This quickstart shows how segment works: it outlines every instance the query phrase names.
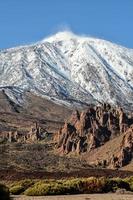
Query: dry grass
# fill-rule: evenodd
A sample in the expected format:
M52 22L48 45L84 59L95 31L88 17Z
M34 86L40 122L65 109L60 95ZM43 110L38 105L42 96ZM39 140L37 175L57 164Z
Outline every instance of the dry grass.
M29 170L33 171L37 170L38 171L42 171L46 172L47 171L51 172L62 171L75 171L79 169L84 169L89 167L89 164L88 166L85 160L81 162L79 158L77 157L73 158L69 157L67 157L64 155L60 156L59 154L55 154L54 151L54 144L50 142L38 142L40 143L26 144L16 143L0 145L0 155L1 153L0 160L0 169L5 169L9 168L23 171L28 169Z

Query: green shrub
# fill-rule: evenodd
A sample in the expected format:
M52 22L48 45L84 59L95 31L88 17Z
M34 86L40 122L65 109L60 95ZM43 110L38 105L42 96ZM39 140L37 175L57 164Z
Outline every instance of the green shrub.
M21 185L17 185L10 188L10 193L14 195L18 195L22 193L23 191L24 193L24 189Z
M48 195L52 193L53 192L55 192L55 189L53 184L49 184L44 183L40 184L35 184L34 186L27 189L24 194L30 196L39 196Z
M0 200L9 200L10 199L10 195L9 190L5 185L1 184L0 185Z
M27 188L31 187L34 183L32 180L28 179L20 181L14 183L10 185L10 193L16 195L22 194Z
M23 187L25 188L23 189L26 189L34 184L34 181L30 179L27 179L19 181L19 184Z
M129 184L131 192L132 190L133 192L133 177L128 177L130 178L125 178L124 181Z
M69 194L88 193L99 193L114 192L118 189L120 189L133 190L133 177L131 178L126 179L116 178L110 178L112 179L101 177L102 178L91 177L89 178L77 178L61 180L43 180L39 181L25 180L16 182L12 184L11 183L10 192L13 194L22 194L22 193L29 196L35 196L54 195Z
M71 180L67 180L63 182L62 183L63 190L64 190L66 194L75 194L82 193L82 180L80 179L69 179Z
M114 192L118 189L123 189L121 188L128 190L130 190L130 186L128 182L127 184L126 180L125 182L124 179L118 178L115 178L111 179L107 179L106 182L105 192L111 192L109 191Z
M106 182L105 183L105 178L101 178L89 177L91 178L83 179L83 187L82 185L83 189L83 193L102 193L104 190Z
M53 195L70 194L75 194L80 192L80 185L81 181L77 180L73 179L75 180L56 181L52 181L48 183L48 182L43 181L37 182L34 186L27 189L24 194L28 195L29 196L34 196Z
M31 187L26 190L24 194L30 196L53 195L70 194L87 193L98 193L103 192L103 188L105 187L105 182L104 178L97 179L92 177L93 178L83 179L74 179L58 181L46 183L42 181L38 182Z

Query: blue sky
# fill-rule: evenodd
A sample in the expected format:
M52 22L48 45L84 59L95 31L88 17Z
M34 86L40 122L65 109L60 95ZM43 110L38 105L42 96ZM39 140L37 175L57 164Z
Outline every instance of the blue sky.
M70 29L74 32L78 34L84 34L101 38L117 43L130 48L133 48L133 0L0 0L0 49L11 47L19 45L28 44L43 39L43 38L60 30L66 29Z

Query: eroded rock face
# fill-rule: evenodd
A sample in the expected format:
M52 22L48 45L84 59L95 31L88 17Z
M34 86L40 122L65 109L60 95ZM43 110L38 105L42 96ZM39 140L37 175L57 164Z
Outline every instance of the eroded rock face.
M131 125L130 128L128 128L123 137L123 139L121 143L120 149L118 154L114 156L113 157L111 161L111 163L114 168L118 168L122 167L126 165L132 160L133 156L133 125Z
M59 133L55 134L55 138L54 138L57 143L57 147L64 153L75 152L79 153L89 151L102 145L110 139L116 136L125 132L131 124L131 121L121 108L113 108L108 104L103 104L102 106L98 106L90 107L87 110L80 113L78 111L74 111L71 116L70 118L71 119L64 123L66 124L57 132Z

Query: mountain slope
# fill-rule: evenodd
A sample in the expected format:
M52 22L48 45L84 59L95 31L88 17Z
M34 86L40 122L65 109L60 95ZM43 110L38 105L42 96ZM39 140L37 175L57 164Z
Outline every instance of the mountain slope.
M6 95L14 102L20 105L25 102L24 95L25 91L29 91L38 95L52 100L59 104L74 105L80 105L83 103L88 103L86 104L101 102L108 102L115 105L119 105L128 108L133 109L133 50L122 47L103 40L87 37L77 36L69 32L60 32L48 38L47 38L42 41L32 45L4 50L0 50L0 88L4 90Z

